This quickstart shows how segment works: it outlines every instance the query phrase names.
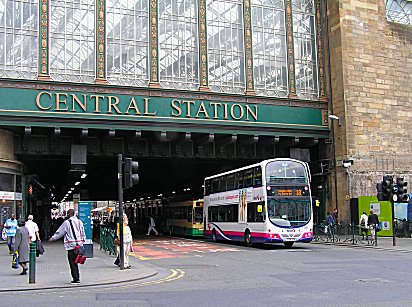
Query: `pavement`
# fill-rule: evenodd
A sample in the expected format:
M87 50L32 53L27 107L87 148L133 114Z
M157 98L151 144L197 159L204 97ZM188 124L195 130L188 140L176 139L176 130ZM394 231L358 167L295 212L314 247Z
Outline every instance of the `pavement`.
M11 267L12 261L12 257L8 252L7 244L0 242L0 292L54 289L78 287L87 287L107 285L131 282L151 277L157 275L158 271L139 260L131 256L129 261L132 268L122 270L114 264L116 257L104 251L100 250L100 246L97 242L93 244L93 258L87 258L85 264L79 266L81 283L77 285L71 285L71 276L67 257L67 253L64 248L63 243L61 240L52 243L46 242L42 242L45 249L45 253L36 258L35 275L35 283L29 283L29 275L19 275L22 271L21 267L14 269Z
M115 256L101 250L98 243L93 243L93 258L88 258L83 266L79 264L81 284L77 285L71 285L71 276L67 258L67 253L64 248L62 240L53 243L43 242L45 253L36 259L35 276L35 283L29 283L29 275L23 276L19 275L22 269L11 269L12 256L8 252L8 248L4 241L0 241L0 292L37 290L79 287L90 287L132 282L156 276L159 272L155 268L144 262L130 255L130 261L131 269L120 270L118 266L114 265ZM385 250L397 252L408 252L412 253L412 238L396 238L396 244L394 247L392 237L378 237L378 246L359 242L353 244L350 242L339 242L335 243L325 242L314 242L311 244L331 244L344 247L348 247Z

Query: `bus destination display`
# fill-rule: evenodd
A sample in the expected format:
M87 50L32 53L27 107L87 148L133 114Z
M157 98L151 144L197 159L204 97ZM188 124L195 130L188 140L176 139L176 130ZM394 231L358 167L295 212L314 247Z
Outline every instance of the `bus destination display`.
M268 194L272 196L304 196L308 195L306 187L281 187L271 187L271 188Z

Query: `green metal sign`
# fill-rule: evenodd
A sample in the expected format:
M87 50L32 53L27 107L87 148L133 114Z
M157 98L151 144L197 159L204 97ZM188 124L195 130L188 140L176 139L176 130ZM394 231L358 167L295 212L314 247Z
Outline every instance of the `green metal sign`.
M42 118L48 121L51 117L55 123L62 119L71 119L98 120L100 126L118 121L125 122L129 125L123 125L123 129L135 129L139 124L160 122L173 124L182 123L194 124L204 126L212 125L217 126L238 126L255 129L262 128L300 129L316 132L327 131L328 127L322 126L322 110L308 107L277 106L269 104L259 104L224 101L202 100L195 100L184 98L147 97L141 96L107 94L83 92L73 92L2 88L0 92L0 115L7 115L15 117L31 117Z

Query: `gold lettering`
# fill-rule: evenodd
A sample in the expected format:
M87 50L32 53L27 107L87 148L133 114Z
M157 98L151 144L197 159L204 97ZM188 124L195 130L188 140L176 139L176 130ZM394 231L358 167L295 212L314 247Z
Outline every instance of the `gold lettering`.
M117 105L119 102L119 101L118 97L114 96L107 96L108 100L108 113L113 113L112 110L112 106L115 109L118 114L121 114L120 110L118 109ZM112 100L113 98L115 102L113 104Z
M76 112L75 107L75 102L82 108L85 113L86 111L86 97L88 97L84 94L82 95L83 97L83 105L81 102L75 94L71 94L72 98L72 110L70 111Z
M230 113L232 118L236 120L238 120L242 119L244 115L244 111L241 105L237 104L233 104L232 106L231 104ZM234 108L237 107L238 107L240 111L240 116L238 117L235 116L235 113Z
M221 103L215 102L211 102L210 105L212 105L214 109L214 114L213 118L216 119L218 118L218 112L217 107L220 106L221 108L222 104Z
M58 111L66 111L68 110L68 106L66 106L67 101L60 98L60 96L67 98L68 95L65 93L56 93L56 106L55 110ZM60 108L60 104L62 104L67 107L65 108Z
M249 120L249 114L253 117L256 122L258 117L257 115L258 113L258 106L254 105L253 108L254 106L254 113L253 111L249 105L246 105L246 120Z
M225 103L223 104L224 108L224 119L228 119L228 107L227 109L228 105Z
M177 112L177 114L172 111L171 114L173 116L178 117L182 114L182 110L181 110L180 106L176 105L176 103L180 105L182 103L179 100L175 99L173 101L172 99L171 105Z
M52 105L51 103L49 107L45 107L41 105L40 100L41 96L44 94L48 95L50 98L51 100L52 96L51 93L47 92L40 92L36 97L36 104L39 109L44 110L49 110L52 106Z
M141 115L141 114L135 101L134 97L132 97L130 101L129 105L125 113L125 114L129 114L129 110L132 108L135 109L136 115Z
M156 111L152 113L149 113L149 103L150 99L148 98L144 98L145 104L145 110L144 115L150 115L154 116L156 115Z
M205 107L203 102L201 102L201 103L198 110L197 114L196 114L195 118L199 118L199 113L203 113L204 114L204 118L208 119L210 118Z
M191 117L191 109L190 105L193 104L194 106L195 102L193 101L182 101L183 104L185 104L186 102L187 106L187 110L186 117Z
M96 95L92 95L91 94L90 99L95 99L95 109L94 113L100 113L99 106L99 99L104 99L104 96Z

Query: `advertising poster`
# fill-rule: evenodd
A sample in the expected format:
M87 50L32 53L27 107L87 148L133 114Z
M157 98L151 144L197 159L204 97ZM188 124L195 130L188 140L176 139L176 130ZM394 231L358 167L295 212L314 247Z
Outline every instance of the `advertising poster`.
M91 203L86 201L80 201L78 204L78 218L83 222L84 226L86 239L87 241L92 240L91 216Z
M378 201L376 196L360 196L358 199L358 213L359 211L358 221L360 220L360 216L364 210L369 217L370 213L369 212L371 208L378 216L379 221L382 228L382 231L379 232L379 236L392 236L393 232L392 231L392 224L391 226L392 216L391 203L388 201Z

